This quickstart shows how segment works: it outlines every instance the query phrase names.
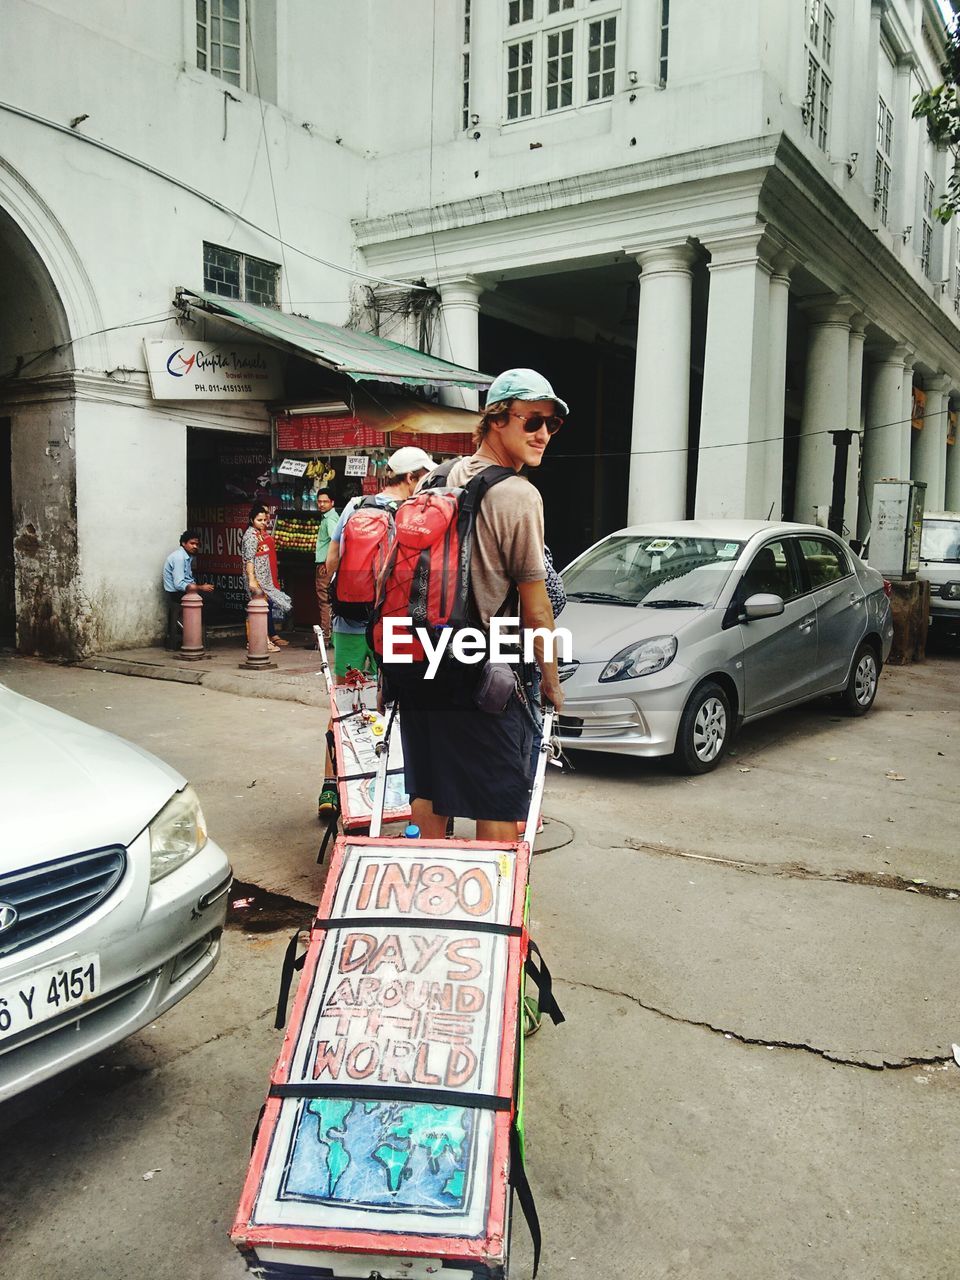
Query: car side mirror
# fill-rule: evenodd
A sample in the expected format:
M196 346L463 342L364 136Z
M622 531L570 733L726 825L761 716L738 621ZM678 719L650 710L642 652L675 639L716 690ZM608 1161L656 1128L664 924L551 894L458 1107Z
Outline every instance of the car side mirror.
M779 616L784 612L784 602L782 598L774 594L764 593L757 593L748 598L743 605L743 618L747 621Z

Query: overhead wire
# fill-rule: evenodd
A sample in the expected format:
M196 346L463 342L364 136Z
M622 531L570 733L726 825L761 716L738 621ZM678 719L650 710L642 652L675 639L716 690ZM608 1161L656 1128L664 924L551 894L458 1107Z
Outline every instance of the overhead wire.
M286 249L320 265L355 278L417 291L430 292L432 287L382 277L331 261L287 241L210 195L139 158L60 123L4 101L0 101L0 109L61 133L94 147L141 169L198 199L280 245L282 249Z

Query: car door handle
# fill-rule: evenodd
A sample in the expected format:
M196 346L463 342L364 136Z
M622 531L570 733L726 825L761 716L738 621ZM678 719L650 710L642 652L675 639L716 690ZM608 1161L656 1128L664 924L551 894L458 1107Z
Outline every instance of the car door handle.
M813 625L815 621L815 615L810 615L801 621L798 625L798 629L802 631L808 631Z
M856 605L862 603L862 597L852 591L849 595L850 602Z

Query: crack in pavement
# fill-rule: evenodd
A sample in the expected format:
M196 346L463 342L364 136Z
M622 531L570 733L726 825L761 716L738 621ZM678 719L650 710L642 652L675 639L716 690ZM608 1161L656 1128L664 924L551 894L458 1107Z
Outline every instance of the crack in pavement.
M805 1052L833 1063L877 1071L888 1070L903 1070L926 1065L942 1066L954 1061L952 1054L941 1056L917 1056L888 1060L880 1052L866 1051L858 1058L849 1058L806 1043L750 1037L738 1032L717 1026L707 1021L688 1018L653 1005L628 992L554 975L553 982L628 1000L644 1010L671 1022L709 1031L748 1046L785 1049Z
M643 852L649 852L659 856L704 862L757 875L848 884L910 892L945 900L960 900L960 888L934 885L889 874L850 870L833 872L819 871L799 861L780 863L758 862L692 852L660 843L654 843L623 837L623 843L604 846L608 848L623 848Z

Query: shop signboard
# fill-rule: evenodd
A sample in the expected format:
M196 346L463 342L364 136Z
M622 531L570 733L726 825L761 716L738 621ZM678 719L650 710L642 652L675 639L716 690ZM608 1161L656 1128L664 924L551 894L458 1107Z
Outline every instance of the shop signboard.
M462 841L373 840L347 836L338 840L287 1033L273 1077L232 1237L254 1269L285 1266L304 1276L427 1276L446 1273L502 1280L506 1273L509 1206L510 1129L515 1102L517 1027L523 947L521 932L529 866L529 848Z
M275 348L241 343L200 343L174 339L145 339L144 346L147 370L154 399L167 400L261 401L279 399L283 392L282 354Z
M369 457L365 455L356 455L345 458L345 476L364 477L367 475L369 467Z

